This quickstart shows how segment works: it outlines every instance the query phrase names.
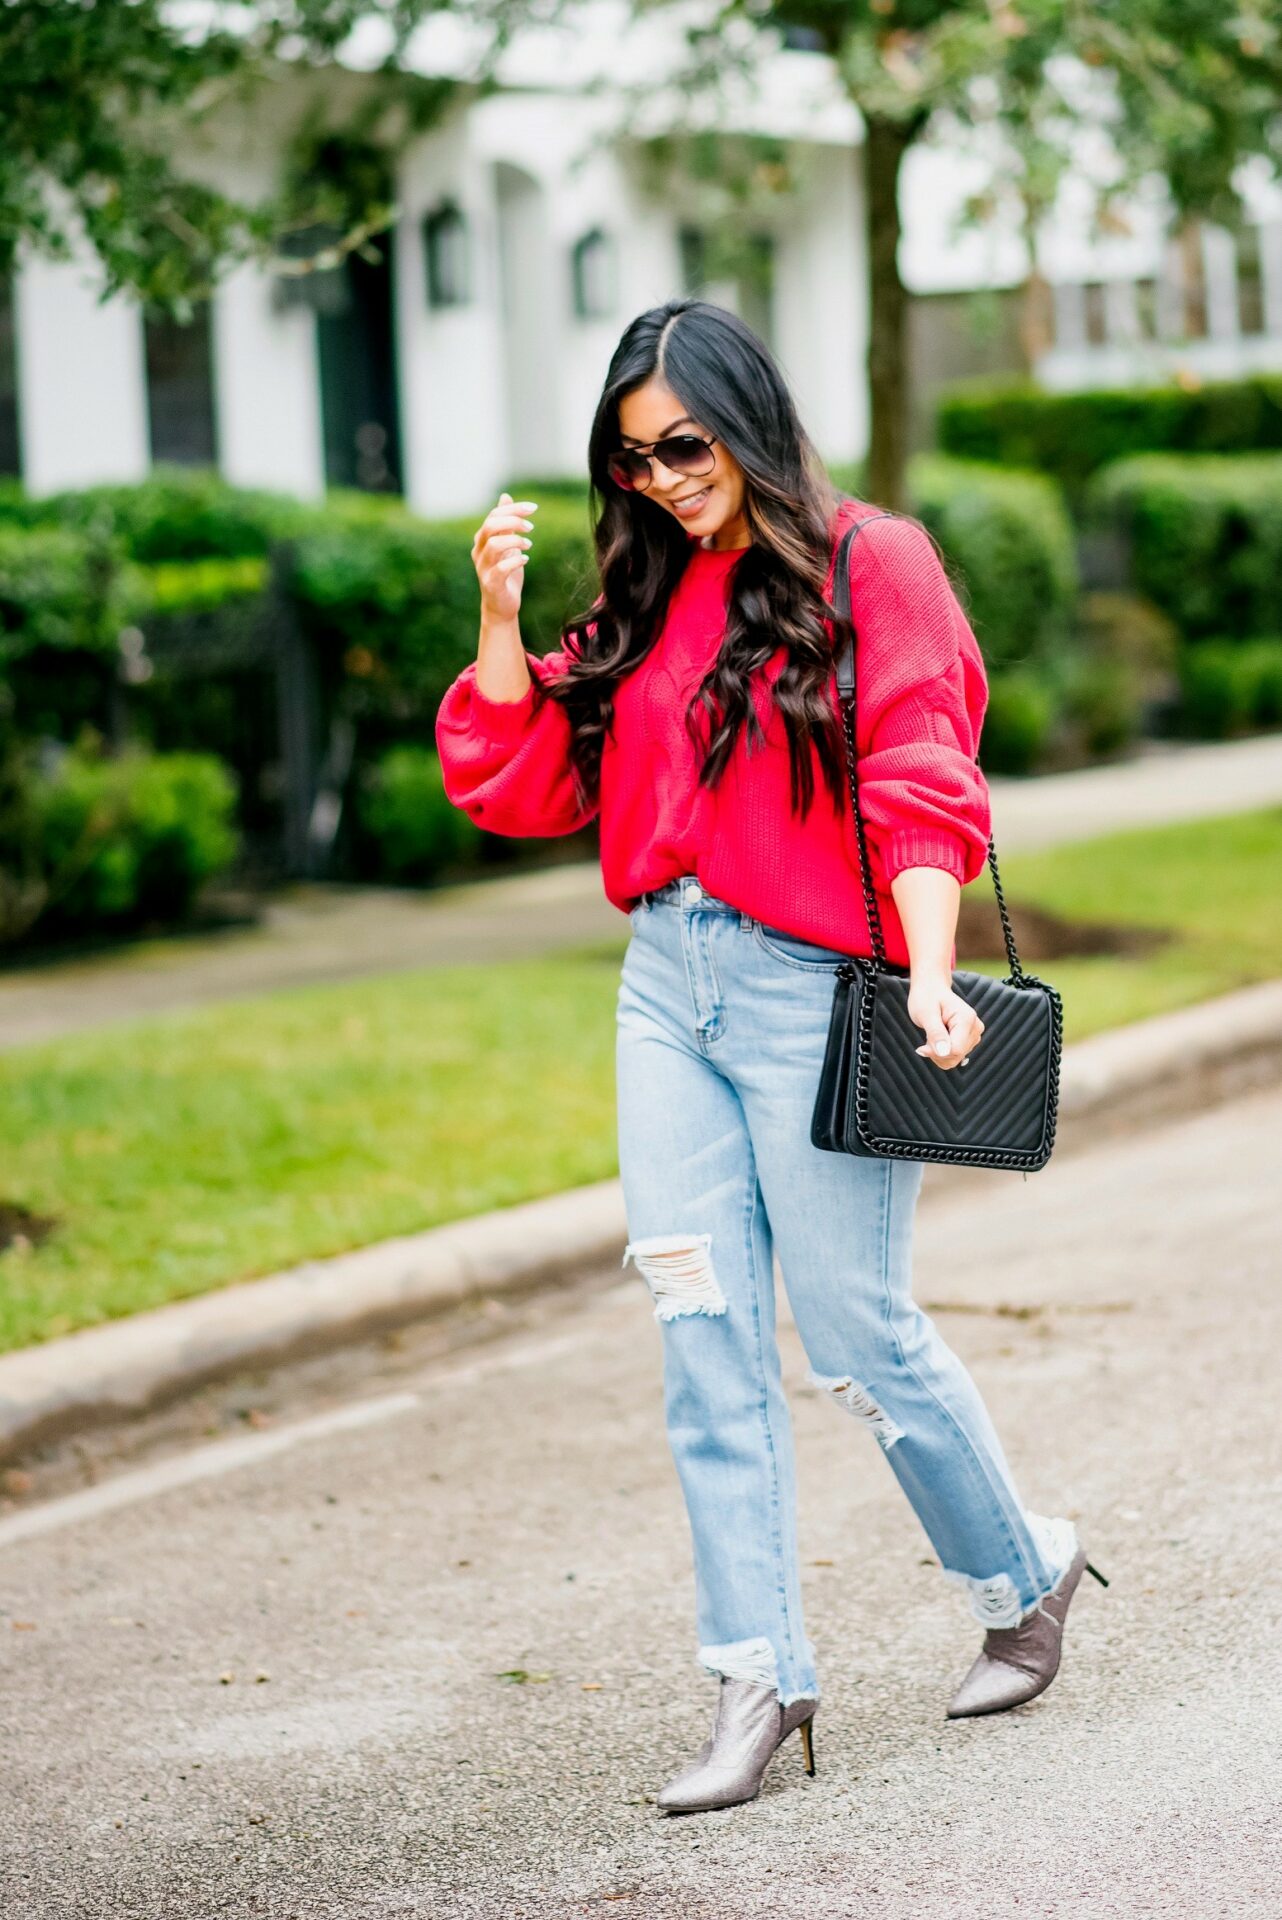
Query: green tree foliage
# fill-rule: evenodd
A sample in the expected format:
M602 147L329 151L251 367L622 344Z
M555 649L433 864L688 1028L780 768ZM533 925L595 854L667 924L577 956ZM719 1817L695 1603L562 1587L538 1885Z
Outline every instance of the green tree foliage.
M435 120L461 85L483 92L493 84L493 61L525 14L527 0L224 0L200 30L189 11L158 0L5 0L0 11L0 275L10 270L22 244L64 259L82 231L103 264L103 297L128 288L155 307L181 314L235 260L269 254L286 233L327 244L330 256L360 245L394 217L387 186L392 153ZM382 78L338 129L314 112L300 125L279 190L260 201L235 198L183 171L181 131L278 74L284 62L299 72L333 63L358 24L382 35ZM439 10L464 17L480 30L478 63L463 82L416 76L403 63L413 31ZM295 270L314 264L303 249Z

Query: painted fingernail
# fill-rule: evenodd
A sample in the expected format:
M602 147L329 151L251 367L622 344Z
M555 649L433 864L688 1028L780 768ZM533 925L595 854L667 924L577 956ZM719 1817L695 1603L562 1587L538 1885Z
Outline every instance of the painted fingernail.
M946 1057L951 1051L951 1047L949 1042L941 1040L935 1043L934 1050L937 1056Z

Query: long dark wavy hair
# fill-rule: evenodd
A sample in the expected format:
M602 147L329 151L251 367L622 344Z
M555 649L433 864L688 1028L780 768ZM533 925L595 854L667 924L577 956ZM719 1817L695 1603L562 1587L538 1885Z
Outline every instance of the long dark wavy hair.
M838 809L846 792L842 740L826 685L832 672L832 643L821 622L835 615L823 592L831 557L833 517L841 500L797 414L783 375L762 341L730 311L701 300L676 298L641 314L625 330L610 364L589 439L590 504L601 598L561 628L569 665L547 688L565 707L571 723L570 755L581 802L597 802L603 749L613 719L615 685L644 659L661 634L669 600L689 556L691 541L676 518L640 491L621 490L609 477L607 459L620 448L619 401L659 374L691 417L713 432L744 471L746 519L753 539L731 570L726 623L719 653L687 709L685 723L696 753L704 753L698 783L711 787L721 777L745 724L750 752L765 739L751 691L752 678L781 646L788 652L772 693L788 735L791 805L805 818L814 798L812 748Z

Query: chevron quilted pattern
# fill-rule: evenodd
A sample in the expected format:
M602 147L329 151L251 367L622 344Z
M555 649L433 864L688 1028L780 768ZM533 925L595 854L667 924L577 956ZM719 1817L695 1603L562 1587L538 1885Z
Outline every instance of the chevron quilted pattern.
M1048 1128L1053 1119L1058 1020L1055 997L1040 984L1021 988L974 973L958 973L954 985L985 1023L985 1032L968 1065L943 1073L915 1052L922 1035L907 1013L908 980L897 975L881 975L864 985L860 1043L864 1097L859 1112L864 1147L883 1152L921 1147L925 1158L940 1148L1000 1155L1028 1156L1039 1163L1049 1151ZM847 1112L847 1133L851 1133L857 1104L853 1097Z

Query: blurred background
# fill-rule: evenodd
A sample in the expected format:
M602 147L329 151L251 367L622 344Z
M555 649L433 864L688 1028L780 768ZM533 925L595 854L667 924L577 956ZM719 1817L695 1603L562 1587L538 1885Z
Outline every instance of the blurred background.
M472 532L501 489L541 502L521 624L537 652L594 593L584 469L587 429L612 346L636 312L680 292L735 308L778 354L809 430L842 487L919 514L943 546L992 677L983 762L1030 797L1003 801L1013 835L1030 820L1015 896L1033 952L1068 967L1072 1037L1275 972L1278 832L1269 759L1251 747L1282 723L1282 191L1276 174L1279 50L1275 22L1146 0L1120 25L1063 6L887 0L636 0L74 5L14 0L0 17L0 53L12 94L0 180L0 1034L9 1081L0 1200L0 1259L7 1344L611 1171L609 1013L623 924L600 898L593 832L535 844L484 834L444 799L432 738L437 702L477 645ZM522 1147L495 1165L449 1120L478 1058L456 1044L512 1000L511 965L538 967L545 1048L488 1126ZM1045 780L1146 767L1138 812ZM1080 803L1083 832L1145 824L1149 842L1046 857ZM1167 823L1242 798L1228 838ZM969 950L993 952L994 920L967 902ZM201 1012L134 1027L126 1061L118 1024L172 1008ZM1184 759L1191 742L1225 742L1226 760ZM567 994L552 948L587 970Z

